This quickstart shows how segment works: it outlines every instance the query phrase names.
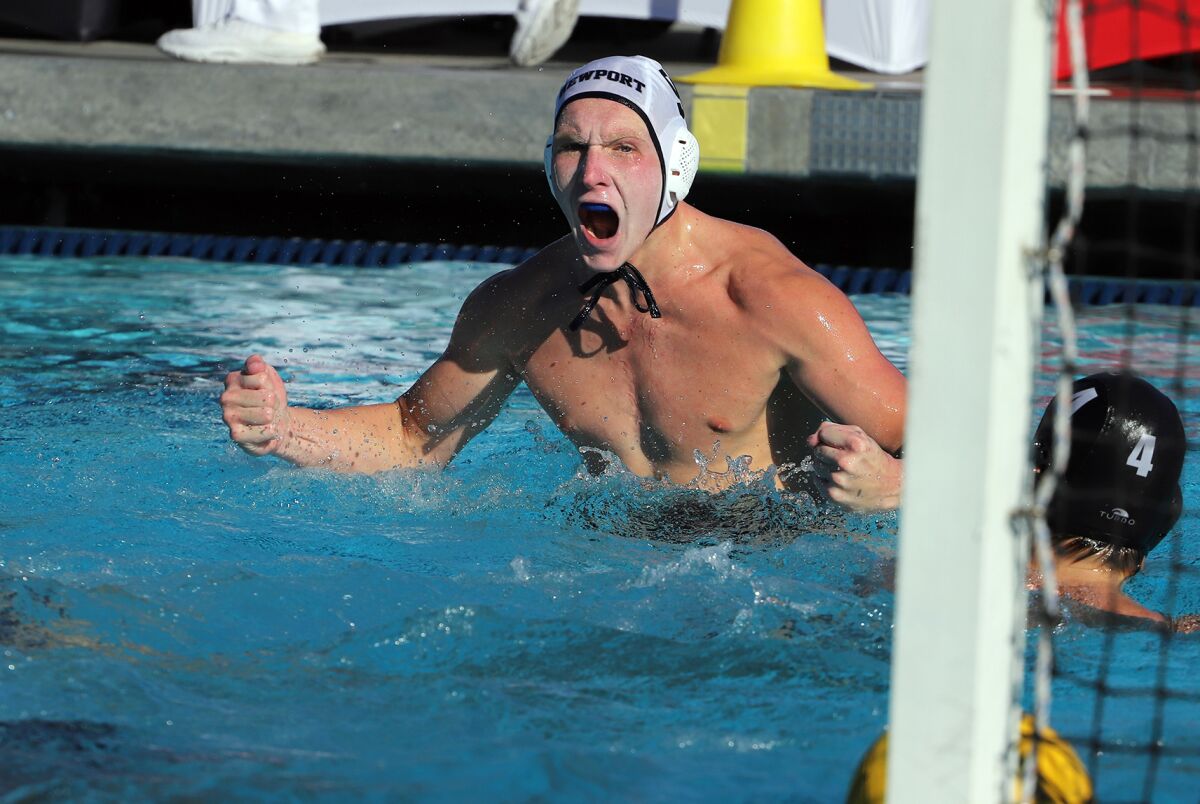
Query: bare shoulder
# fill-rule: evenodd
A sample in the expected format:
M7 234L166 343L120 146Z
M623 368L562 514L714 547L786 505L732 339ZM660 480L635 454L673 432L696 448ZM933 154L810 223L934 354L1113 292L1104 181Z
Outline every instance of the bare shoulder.
M487 354L508 359L527 351L531 339L545 336L540 331L541 323L554 318L546 314L547 309L558 301L563 289L563 262L575 258L574 244L567 237L551 244L516 267L498 272L481 282L466 298L458 315L448 352L453 353L468 351L481 356Z
M827 280L797 257L772 234L752 227L726 222L730 226L728 242L737 246L728 257L728 283L731 299L754 318L776 318L785 312L836 315L851 306L846 296Z
M568 236L550 244L517 266L494 274L479 284L465 300L460 320L468 314L475 319L492 321L510 325L523 319L549 295L557 293L561 284L551 281L557 276L561 276L563 262L573 258L574 248Z

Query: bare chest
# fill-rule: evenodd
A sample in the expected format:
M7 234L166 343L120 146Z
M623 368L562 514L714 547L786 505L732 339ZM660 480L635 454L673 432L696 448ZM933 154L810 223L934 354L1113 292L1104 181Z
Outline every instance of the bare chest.
M576 333L557 331L534 350L523 365L527 385L565 434L581 446L600 448L617 454L632 470L650 474L671 463L691 463L694 450L711 453L716 441L737 449L737 442L754 438L762 429L766 404L778 380L778 364L741 334L637 316L621 327L604 318Z

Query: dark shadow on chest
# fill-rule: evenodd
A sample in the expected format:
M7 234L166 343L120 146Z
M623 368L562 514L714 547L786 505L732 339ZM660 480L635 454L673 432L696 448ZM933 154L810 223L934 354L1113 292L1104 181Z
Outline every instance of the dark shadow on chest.
M785 370L780 370L778 382L768 401L767 410L767 422L768 438L773 463L783 470L789 465L799 465L804 458L811 455L806 440L827 417L795 384ZM788 489L812 494L816 490L810 487L811 474L781 471L781 478Z
M596 307L589 318L584 321L578 330L564 329L572 353L575 357L586 358L602 353L613 353L628 346L628 340L622 336L604 308ZM583 332L593 333L599 337L600 343L587 349L583 343ZM595 339L590 339L591 343L595 345Z

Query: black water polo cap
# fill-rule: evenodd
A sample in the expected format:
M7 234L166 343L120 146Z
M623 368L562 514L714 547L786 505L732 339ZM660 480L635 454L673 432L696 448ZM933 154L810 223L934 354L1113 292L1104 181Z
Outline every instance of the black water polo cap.
M1099 373L1076 381L1072 387L1071 446L1068 466L1047 511L1047 520L1054 535L1087 537L1117 547L1133 547L1147 554L1163 539L1178 518L1183 505L1179 482L1187 445L1183 424L1175 404L1152 384L1130 373ZM1053 421L1056 402L1051 400L1034 436L1034 462L1038 471L1049 468L1053 453Z

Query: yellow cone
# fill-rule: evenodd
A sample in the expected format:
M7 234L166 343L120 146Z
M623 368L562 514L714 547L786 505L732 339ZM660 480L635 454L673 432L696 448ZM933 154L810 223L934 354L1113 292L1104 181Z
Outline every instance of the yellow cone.
M820 0L732 0L725 32L720 47L717 67L678 79L687 83L757 86L794 86L843 90L868 89L870 85L842 77L830 71L825 47L823 23Z

